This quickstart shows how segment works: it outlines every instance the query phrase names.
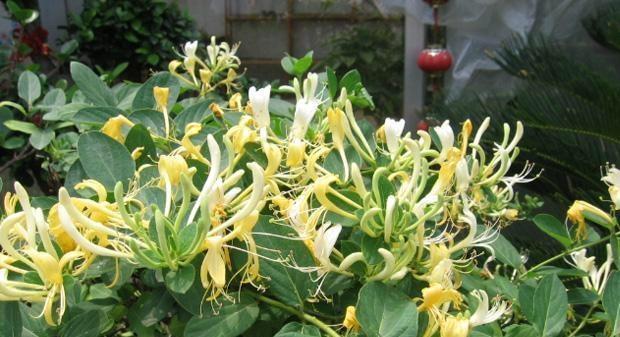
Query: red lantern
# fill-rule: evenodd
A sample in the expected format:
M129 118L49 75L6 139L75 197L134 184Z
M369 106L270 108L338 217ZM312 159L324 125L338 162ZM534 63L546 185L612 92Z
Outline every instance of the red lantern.
M443 72L447 70L451 67L452 63L452 57L450 52L445 49L439 48L431 48L425 49L419 55L417 63L420 69L426 72L430 73L439 72Z
M418 122L416 128L417 130L428 131L429 127L428 123L427 121L423 119Z

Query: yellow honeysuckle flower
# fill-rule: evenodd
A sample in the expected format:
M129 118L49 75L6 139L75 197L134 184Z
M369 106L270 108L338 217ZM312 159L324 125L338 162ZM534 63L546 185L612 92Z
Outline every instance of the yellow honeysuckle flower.
M346 314L342 324L347 330L351 330L355 332L358 332L361 328L361 327L356 317L356 310L355 306L348 306L346 309Z
M139 159L142 155L144 150L144 147L137 147L131 152L131 156L134 161Z
M437 307L442 304L447 303L453 303L457 308L462 302L462 295L456 290L452 288L447 288L439 284L435 283L426 288L422 289L423 302L418 308L419 311L423 311L430 310Z
M250 116L243 116L240 120L238 124L230 128L230 129L225 135L230 138L235 152L240 153L243 151L244 147L247 143L252 143L257 141L259 137L255 129L250 128L248 125L251 125L253 121Z
M202 284L205 289L210 289L215 288L215 290L219 292L225 287L226 277L226 271L225 254L222 246L224 245L223 237L218 235L206 238L203 247L207 252L201 266L200 275Z
M304 160L305 154L306 143L300 139L295 139L289 143L288 147L286 165L292 168L298 167L302 165Z
M349 204L358 208L361 208L361 206L354 203L350 200L339 193L329 186L331 183L337 181L337 177L333 175L325 176L318 179L314 184L313 191L318 201L328 210L335 213L351 219L357 219L357 216L346 211L337 206L328 198L327 193L333 194L345 202Z
M168 101L169 97L170 89L167 87L163 87L155 86L153 89L153 95L156 103L156 107L158 111L162 111L167 110Z
M464 156L467 150L469 138L473 130L473 126L472 121L468 119L463 123L461 135L461 152L463 156Z
M605 212L591 204L581 200L576 200L567 212L567 218L573 223L577 225L577 239L583 239L587 238L587 229L585 219L589 220L607 228L611 228L615 221Z
M224 115L225 114L223 110L218 104L214 102L209 105L209 108L217 118L222 118Z
M440 337L467 337L469 334L469 320L466 318L460 315L456 316L449 316L442 321L440 325Z
M240 112L242 112L243 107L242 102L242 95L239 93L234 93L229 99L228 104L228 108Z
M118 116L110 118L101 128L101 132L121 143L124 143L125 139L125 135L123 132L123 127L133 127L134 123L122 115L118 115Z
M18 199L16 195L9 192L7 192L4 197L4 210L7 215L10 215L15 213L15 209L18 201Z
M96 180L92 179L86 179L79 183L74 186L75 190L82 189L88 189L86 188L93 190L97 194L99 202L103 202L106 201L107 197L107 192L105 186L101 183Z
M166 180L167 178L172 186L176 186L180 183L181 175L184 174L189 174L189 168L187 163L184 158L179 155L160 155L158 162L158 168L159 174Z
M164 121L166 139L169 135L170 131L169 119L168 114L168 102L170 89L166 87L155 86L153 89L153 95L155 99L156 105L157 110L162 112L164 116Z
M177 60L171 60L173 61L169 62L168 68L169 72L173 74L178 75L177 68L183 64L181 61Z
M193 122L194 123L188 123L185 128L185 132L183 137L181 141L181 144L183 148L189 155L203 163L209 164L209 161L202 155L201 150L201 146L192 144L191 137L199 134L202 128L202 124Z
M202 83L205 87L205 89L208 89L210 86L210 84L213 74L209 69L202 68L204 69L200 69L199 72L200 79Z

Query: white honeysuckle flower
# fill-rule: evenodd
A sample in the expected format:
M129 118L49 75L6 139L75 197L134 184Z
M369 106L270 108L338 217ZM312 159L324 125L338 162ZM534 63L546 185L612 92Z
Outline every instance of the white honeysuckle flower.
M332 226L331 222L327 222L321 226L317 232L314 241L314 252L315 256L320 263L324 266L331 266L330 257L332 252L337 241L339 235L342 229L342 226L338 224Z
M614 204L614 210L620 210L620 171L614 166L607 168L607 173L601 180L609 186L608 190L610 195L611 200Z
M441 145L441 151L439 159L441 161L445 160L448 150L454 146L454 141L455 137L452 129L448 120L445 120L442 125L438 127L434 127L434 130L438 137L440 141Z
M318 86L318 74L310 72L307 76L306 80L304 80L303 85L303 97L306 102L310 102L314 100L316 100L315 93L316 95L316 90Z
M469 186L471 181L471 177L468 168L467 160L465 158L461 158L457 164L455 173L456 179L456 191L460 193L465 193Z
M501 318L505 314L510 311L510 305L505 301L501 301L495 302L493 306L489 310L489 301L488 294L483 290L474 290L470 293L478 299L479 303L477 308L473 315L469 319L470 326L473 327L490 323L495 321Z
M254 118L259 128L268 128L270 124L269 105L271 85L268 85L264 88L257 90L253 85L249 90L248 96Z
M305 135L308 127L316 112L318 108L319 102L315 100L308 102L304 100L297 101L293 124L291 128L291 133L294 139L302 139Z
M388 149L391 155L392 159L394 159L396 155L399 148L399 141L401 137L404 130L405 124L405 120L401 119L397 121L391 118L386 118L384 125L385 137Z
M196 57L196 53L198 45L198 41L193 41L189 42L189 41L185 43L184 48L184 53L186 58L190 58L192 59Z
M599 294L602 294L607 283L613 262L613 254L610 243L606 245L607 255L607 260L598 268L596 267L595 256L587 257L587 252L585 248L581 250L571 253L570 256L573 262L567 261L570 265L587 273L588 275L582 278L584 288L595 291Z

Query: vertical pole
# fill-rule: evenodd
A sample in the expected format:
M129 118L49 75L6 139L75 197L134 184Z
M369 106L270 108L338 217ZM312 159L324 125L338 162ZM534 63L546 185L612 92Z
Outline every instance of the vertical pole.
M410 130L415 128L417 124L422 118L422 110L424 106L424 74L417 66L417 59L420 52L424 49L425 43L425 28L423 23L418 20L412 14L405 14L405 32L404 37L405 41L404 52L404 77L403 116L406 122L406 128Z

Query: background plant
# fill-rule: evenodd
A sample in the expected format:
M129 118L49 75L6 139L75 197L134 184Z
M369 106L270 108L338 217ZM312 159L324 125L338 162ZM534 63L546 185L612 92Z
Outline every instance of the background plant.
M79 43L79 54L89 58L92 63L106 69L111 69L123 62L129 62L128 70L124 75L131 79L138 80L145 78L150 68L157 70L166 67L168 62L175 57L175 50L179 49L182 43L196 39L198 34L191 18L180 10L175 2L144 0L135 1L119 0L87 0L84 5L84 9L81 14L71 16L67 31L70 37L76 39Z
M369 25L358 25L331 38L328 43L330 51L323 63L334 69L337 75L342 76L351 69L356 69L364 81L366 89L378 108L366 113L373 116L380 120L392 116L399 116L402 112L402 92L403 84L401 75L404 68L403 55L403 36L389 27Z
M490 54L491 58L508 73L522 80L520 87L508 97L486 95L474 100L467 98L444 105L434 106L435 114L452 117L471 116L475 120L480 120L489 115L496 119L509 122L520 120L528 127L528 134L523 143L521 160L535 162L546 170L536 191L546 194L555 194L565 205L575 198L584 198L593 201L604 191L597 177L592 175L608 162L617 163L620 155L617 110L620 97L620 89L609 61L600 59L590 52L585 62L574 57L575 51L541 36L515 37L505 43L503 48ZM584 27L595 41L614 51L618 51L620 2L612 1L582 20Z

